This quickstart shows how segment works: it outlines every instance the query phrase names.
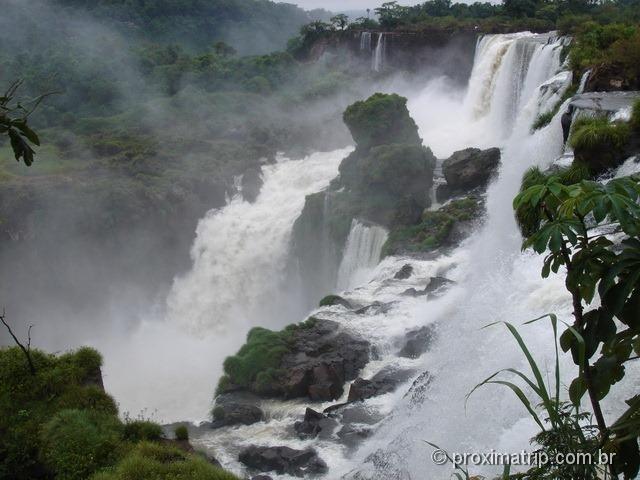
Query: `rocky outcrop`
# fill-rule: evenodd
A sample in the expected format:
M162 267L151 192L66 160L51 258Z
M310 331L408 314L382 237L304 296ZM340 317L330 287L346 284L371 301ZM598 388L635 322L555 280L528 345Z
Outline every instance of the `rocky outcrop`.
M251 392L258 395L285 398L306 397L314 401L329 401L342 396L344 383L355 378L360 370L368 362L370 345L367 341L343 330L337 322L312 318L302 324L292 325L280 332L274 332L260 328L250 331L247 342L236 355L225 359L225 374L218 387L219 393ZM244 406L238 415L253 414L257 417L255 409L247 410Z
M407 279L411 276L413 272L413 268L411 264L406 264L394 275L394 279L401 279L399 280Z
M412 376L413 370L405 370L392 367L387 367L374 375L371 379L366 379L358 378L351 384L348 396L348 402L353 402L360 401L394 391L398 386L408 380Z
M444 160L442 167L444 176L451 192L464 191L468 191L477 188L482 188L486 187L493 175L496 173L500 163L501 154L499 148L491 148L486 150L482 150L475 148L469 148L453 153L448 159Z
M213 410L213 421L211 425L212 428L218 428L235 425L250 425L262 421L264 417L264 413L257 405L259 398L246 392L230 392L217 396Z
M351 310L352 306L351 303L342 297L337 295L328 295L322 299L319 303L320 307L339 305Z
M406 339L404 345L401 349L398 354L400 357L417 358L426 352L430 347L435 337L435 326L431 324L420 328L409 331L406 335Z
M428 285L424 289L420 290L412 287L404 291L401 295L412 296L437 295L456 282L454 282L444 277L431 277Z
M270 447L252 446L243 450L239 455L239 461L251 469L263 472L275 472L280 475L286 474L298 477L326 473L328 469L326 464L317 454L313 449L299 450L283 446Z
M340 164L339 175L325 191L308 196L301 215L293 226L293 249L296 259L295 264L301 271L304 292L325 292L335 281L344 246L354 219L381 225L388 229L414 224L429 205L436 159L431 151L423 146L415 123L409 114L405 98L395 95L375 94L365 101L353 103L344 113L344 119L357 145L355 150Z
M329 436L337 423L334 419L330 418L324 414L316 411L310 408L306 408L304 420L295 422L294 429L301 439L317 437L322 431L324 437Z

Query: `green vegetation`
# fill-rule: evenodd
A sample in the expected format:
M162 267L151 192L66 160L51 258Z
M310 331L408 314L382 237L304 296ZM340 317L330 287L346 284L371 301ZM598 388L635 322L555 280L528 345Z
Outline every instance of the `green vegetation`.
M189 439L189 434L188 429L186 426L182 425L177 427L176 427L174 431L175 439L179 441L188 441Z
M90 477L90 480L171 480L183 479L196 480L238 480L235 476L210 464L205 459L195 455L188 454L181 450L173 447L154 443L142 442L133 447L129 453L118 463L114 466Z
M640 98L634 102L632 109L632 113L630 121L630 126L636 133L640 132Z
M283 356L291 351L296 332L302 329L310 328L316 323L313 317L302 323L290 325L278 332L261 327L255 327L248 333L246 342L235 355L226 358L223 365L225 375L220 379L217 390L218 393L224 393L231 385L262 393L272 393L271 388L281 375L280 366Z
M366 100L356 102L348 107L345 111L343 117L345 123L348 127L359 149L367 150L373 146L389 144L421 144L416 125L411 117L407 108L407 99L395 94L388 94L376 93Z
M103 390L100 369L102 361L100 354L92 348L84 348L58 356L47 354L39 350L28 350L35 370L30 369L26 356L19 347L0 348L0 476L4 479L56 478L62 480L85 480L95 474L95 478L138 479L174 479L178 478L231 479L235 477L212 466L199 457L177 450L163 440L161 427L149 421L141 420L120 422L114 400Z
M592 174L596 175L619 165L624 158L623 152L630 135L630 128L627 123L617 122L611 122L605 117L596 117L594 118L583 118L576 121L572 128L572 132L569 141L574 151L576 161L580 162L589 167Z
M382 250L382 256L398 254L404 252L426 252L450 245L455 227L464 222L471 222L478 218L482 208L481 202L476 198L470 197L452 201L437 210L424 212L420 223L392 230Z
M342 297L338 295L328 295L321 299L319 303L319 307L339 305L348 305L348 302Z
M572 298L574 322L560 336L560 347L570 353L579 373L568 388L572 407L565 407L559 402L560 374L556 363L556 393L553 399L547 394L541 374L514 328L510 328L527 357L536 378L534 383L519 374L542 400L551 422L549 429L538 419L542 432L537 438L544 448L588 450L595 447L595 434L579 426L579 407L581 399L587 392L597 428L597 447L617 454L610 468L612 475L623 474L625 478L635 478L640 468L638 441L640 434L640 399L636 396L626 401L626 412L616 421L607 425L600 404L615 385L625 377L625 365L640 354L640 318L637 314L640 297L640 243L637 238L640 233L640 178L632 176L614 179L605 184L586 180L568 185L563 184L560 176L531 171L524 178L529 185L513 200L516 211L525 208L531 209L539 220L537 226L528 233L522 246L546 255L542 272L544 278L565 268L566 287ZM608 236L593 230L607 226L618 236L615 242ZM583 437L561 437L566 428L582 431ZM518 395L535 420L537 415L531 403L522 395ZM533 472L532 478L549 478L550 470ZM579 478L599 478L597 471L580 473ZM557 324L556 317L550 315L555 335ZM598 294L599 301L590 308Z

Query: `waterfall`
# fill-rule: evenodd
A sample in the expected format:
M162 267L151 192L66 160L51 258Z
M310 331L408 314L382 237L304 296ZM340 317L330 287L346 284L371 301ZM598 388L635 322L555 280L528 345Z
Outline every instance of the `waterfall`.
M337 286L339 290L345 290L366 282L368 276L380 260L380 256L382 248L387 239L388 233L384 228L376 225L366 225L355 219L352 222L351 228L344 251L342 260L339 268Z
M362 32L360 38L360 50L363 51L369 51L369 53L372 49L372 36L371 32Z
M345 150L328 153L318 153L299 161L280 158L277 163L263 168L264 184L255 204L249 204L236 195L224 209L209 212L199 223L191 253L193 267L189 273L176 279L167 301L168 317L194 331L235 329L242 325L269 324L275 322L279 325L295 319L295 314L301 312L294 306L295 298L284 298L288 249L293 221L300 215L306 195L323 189L336 174L339 163L345 155Z
M383 69L384 65L385 55L385 33L378 33L378 39L375 50L372 57L372 68L375 72L379 72Z

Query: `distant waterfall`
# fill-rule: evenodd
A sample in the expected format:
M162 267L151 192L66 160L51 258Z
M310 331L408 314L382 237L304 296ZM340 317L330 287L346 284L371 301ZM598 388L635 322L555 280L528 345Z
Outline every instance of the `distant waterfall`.
M384 65L385 55L385 33L379 33L377 42L375 50L373 53L372 62L372 68L375 72L379 72L383 69Z
M362 32L360 38L360 50L363 51L369 51L369 53L372 49L372 36L371 32Z
M352 222L351 229L345 247L341 264L339 268L337 286L339 291L347 289L358 285L365 281L367 277L379 262L382 248L387 239L388 233L384 228L376 225L366 225L355 219Z

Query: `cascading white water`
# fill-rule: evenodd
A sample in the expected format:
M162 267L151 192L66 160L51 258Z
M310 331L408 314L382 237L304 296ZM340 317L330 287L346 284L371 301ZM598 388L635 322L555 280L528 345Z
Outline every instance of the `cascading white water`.
M337 287L340 291L355 287L365 281L379 262L382 248L387 239L388 233L384 228L376 225L366 225L357 220L353 220L350 232L346 242L342 260L338 272Z
M337 173L338 166L347 151L314 154L304 160L296 161L281 158L277 163L263 168L264 184L255 204L247 203L238 195L223 209L211 212L199 223L192 251L193 269L186 275L176 279L167 301L169 319L193 330L223 330L259 323L263 325L282 325L293 320L300 312L295 307L295 298L284 302L287 259L292 224L301 212L306 195L323 189Z
M371 51L372 49L372 36L371 32L362 32L360 38L360 50L367 51Z
M373 53L372 60L372 69L376 72L380 72L384 66L385 46L385 33L379 33L377 42L376 47Z

